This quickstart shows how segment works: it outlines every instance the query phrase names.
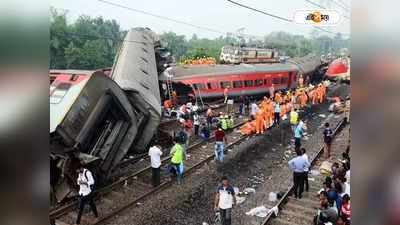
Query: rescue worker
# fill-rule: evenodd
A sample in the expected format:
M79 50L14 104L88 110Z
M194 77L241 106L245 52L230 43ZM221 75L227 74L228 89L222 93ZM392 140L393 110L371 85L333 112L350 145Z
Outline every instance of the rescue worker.
M191 121L188 116L185 116L185 119L182 125L182 126L185 130L185 131L187 134L186 148L189 147L191 135L192 135L192 131L193 125ZM186 154L184 154L185 158L184 158L186 161Z
M175 90L173 90L172 93L173 103L171 103L175 106L176 106L180 103L178 103L177 94Z
M207 125L209 129L210 129L210 128L212 124L212 117L213 115L211 107L209 107L206 112L207 121Z
M299 87L303 87L304 81L303 75L300 75L299 80L298 78Z
M170 115L170 112L171 102L168 98L168 100L165 100L164 103L164 114Z
M295 108L291 110L290 115L290 122L293 133L298 123L298 114L296 109Z
M171 161L168 163L167 168L167 176L169 181L171 181L171 176L170 171L172 166L173 166L177 173L177 176L178 184L181 184L181 174L180 165L182 162L182 156L183 152L182 147L178 142L179 142L179 138L177 137L175 137L173 141L174 146L171 148L170 155L172 155Z
M304 122L300 121L299 122L295 129L295 135L294 133L295 139L295 148L296 152L300 151L301 144L301 140L303 129L306 130L306 124L305 126Z
M304 90L301 94L300 103L302 108L306 107L308 99L307 95L305 91Z
M274 88L274 84L272 84L272 85L269 89L269 94L270 96L269 97L273 99L274 97L275 89Z
M221 116L222 118L221 122L221 126L224 131L227 131L228 127L228 121L227 120L228 116L227 115L225 116Z
M260 108L259 107L256 111L255 117L256 123L256 132L258 135L261 131L262 135L264 132L264 111Z
M276 103L281 104L282 100L281 97L281 93L279 90L275 95L275 99L274 97L275 102L278 102Z
M198 136L199 132L200 122L200 117L196 111L193 117L194 124L195 136Z
M224 99L224 104L226 104L228 99L229 86L227 86L224 90L224 95L225 101Z
M234 127L234 120L232 115L230 115L229 118L228 122L227 120L228 124L228 129L233 129Z

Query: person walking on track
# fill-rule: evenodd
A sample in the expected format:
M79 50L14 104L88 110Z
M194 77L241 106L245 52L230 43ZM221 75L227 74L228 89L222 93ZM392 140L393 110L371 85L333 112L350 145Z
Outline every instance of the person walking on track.
M221 179L221 184L218 186L217 191L214 202L214 212L219 212L220 216L221 225L231 225L231 220L232 206L234 209L236 213L238 211L237 202L234 189L229 183L228 178L224 175Z
M304 180L305 188L308 193L309 190L309 186L308 177L309 167L305 167L307 168L304 168ZM306 155L306 150L305 148L301 148L302 157L305 158L305 159L308 164L310 164L308 157L307 153Z
M76 172L78 175L77 183L79 186L78 207L78 213L76 223L78 225L80 224L81 218L84 208L87 203L89 203L90 207L93 212L95 217L98 218L98 214L96 206L93 199L92 193L94 184L95 186L95 181L92 174L89 170L85 168L81 165L80 165L76 168Z
M224 142L227 143L227 140L225 132L223 130L219 124L217 131L215 133L215 138L216 142L215 147L215 160L218 160L219 157L220 162L223 163L224 151L223 153L224 147Z
M323 132L324 150L324 157L327 158L330 156L330 147L332 139L333 132L329 126L330 126L329 123L325 123L325 128Z
M301 152L300 151L296 151L297 157L289 161L289 168L293 170L294 192L295 198L302 198L302 195L304 187L304 173L305 169L310 167L310 163L303 157Z
M275 102L274 107L274 123L278 125L276 126L279 126L280 118L280 104L277 102Z

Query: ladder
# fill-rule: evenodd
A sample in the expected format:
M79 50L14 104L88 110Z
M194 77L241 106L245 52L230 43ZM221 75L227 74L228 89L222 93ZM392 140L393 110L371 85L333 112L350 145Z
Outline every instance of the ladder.
M196 101L196 105L198 101L197 99L197 97L198 95L200 100L200 101L202 105L202 109L204 109L204 105L201 95L200 90L197 88L198 94L197 96L196 94L195 92ZM195 87L196 89L196 86L194 86Z
M176 105L175 104L172 98L172 94L173 90L172 85L172 75L167 71L166 70L167 82L167 89L169 100L170 101L172 105Z

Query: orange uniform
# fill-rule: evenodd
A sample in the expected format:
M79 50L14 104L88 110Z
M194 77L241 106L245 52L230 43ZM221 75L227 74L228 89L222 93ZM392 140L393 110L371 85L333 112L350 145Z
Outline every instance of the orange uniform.
M164 109L166 109L170 108L171 104L171 101L169 100L165 100L164 103Z
M304 91L301 95L301 99L300 103L302 108L304 108L307 104L308 98L305 92Z
M172 94L173 101L173 105L178 105L178 101L176 91L173 91Z
M260 108L259 107L256 111L255 117L256 123L256 132L259 133L264 133L264 110L263 110Z
M275 94L275 102L279 103L280 105L282 102L282 100L280 92L279 92Z

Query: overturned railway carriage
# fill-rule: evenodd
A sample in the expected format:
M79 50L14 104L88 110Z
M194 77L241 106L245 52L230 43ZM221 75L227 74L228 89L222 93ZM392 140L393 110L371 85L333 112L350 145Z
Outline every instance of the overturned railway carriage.
M304 80L309 80L318 73L321 62L319 56L307 56L288 60L286 63L266 64L251 64L229 65L207 65L191 66L175 67L168 72L172 77L172 82L177 83L182 83L190 86L195 94L204 98L218 97L223 96L224 88L229 87L229 96L252 95L259 95L268 93L269 88L273 85L275 90L294 88L297 86L299 75L303 75ZM166 81L166 77L160 78Z
M100 181L106 180L111 171L118 165L128 152L141 153L145 150L159 124L161 114L160 107L160 98L157 69L161 68L156 61L156 52L159 45L159 40L155 33L146 28L136 28L129 31L116 58L113 68L109 74L102 71L50 71L50 125L51 147L50 157L51 165L51 183L53 200L60 201L65 198L74 196L76 192L76 175L74 169L78 163L82 163L86 167L94 171ZM161 63L165 63L165 58L162 58Z

